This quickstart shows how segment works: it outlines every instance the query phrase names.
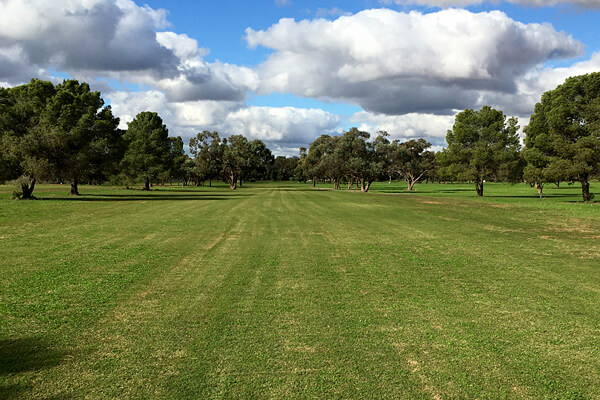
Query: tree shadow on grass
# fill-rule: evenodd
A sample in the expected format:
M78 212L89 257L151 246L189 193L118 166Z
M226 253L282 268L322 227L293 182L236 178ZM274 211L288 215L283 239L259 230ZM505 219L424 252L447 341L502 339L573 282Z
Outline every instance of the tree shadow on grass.
M212 194L212 193L204 195L198 194L189 194L185 195L181 194L150 194L152 193L142 194L135 193L131 194L86 194L79 196L49 197L41 198L38 200L51 201L68 201L91 202L109 202L132 201L197 201L220 200L231 200L237 197L249 195L230 194L226 195Z
M532 195L484 195L485 198L520 198L539 199L539 196L535 194L530 194ZM556 198L569 197L573 197L578 196L575 194L562 193L558 194L544 194L542 199L547 198Z
M469 189L465 188L455 189L433 190L429 190L420 188L410 191L406 189L393 189L377 189L374 191L381 193L405 194L427 194L446 193L467 192L471 192L475 193L475 189Z
M66 353L57 349L44 339L33 337L17 338L0 340L0 377L3 381L0 385L0 399L18 398L20 393L29 389L26 384L20 383L13 384L7 383L7 378L24 373L36 371L57 366L64 360L67 355Z

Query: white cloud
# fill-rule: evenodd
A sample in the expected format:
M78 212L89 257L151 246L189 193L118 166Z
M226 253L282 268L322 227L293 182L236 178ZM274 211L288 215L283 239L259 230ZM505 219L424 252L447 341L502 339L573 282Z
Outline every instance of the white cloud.
M91 71L151 70L161 73L166 73L177 64L175 56L156 41L155 29L167 27L166 11L139 7L129 0L61 0L49 2L44 0L21 1L15 0L1 0L0 5L0 47L16 46L22 51L21 62L25 65L31 64L39 67L50 66L60 70Z
M153 111L159 113L169 128L172 135L181 135L186 143L196 133L203 130L215 130L226 136L233 134L243 134L250 139L260 139L274 149L293 149L309 143L322 133L328 133L338 129L342 118L337 115L318 109L305 109L290 107L249 107L237 102L207 101L179 102L171 102L164 93L157 91L148 91L144 92L116 92L108 94L114 113L121 117L121 127L126 128L127 124L141 111Z
M401 141L419 138L424 138L433 144L439 146L445 145L445 137L448 129L451 129L454 122L454 116L448 115L440 115L412 113L397 116L393 116L362 111L354 114L350 118L350 122L355 125L361 130L367 131L373 134L379 131L387 131L392 139L400 139Z
M489 1L491 0L380 0L380 3L385 4L412 5L446 8L451 7L464 7L488 3L498 3L497 0ZM514 4L531 7L550 7L558 5L572 5L581 8L600 8L600 0L504 0Z
M516 80L534 67L551 59L577 56L582 50L582 45L568 35L557 32L550 24L524 24L511 19L501 12L474 13L464 10L447 10L426 14L416 12L402 13L385 9L365 11L331 21L321 19L297 21L285 18L266 30L256 31L247 28L246 39L251 47L262 46L273 49L274 53L257 69L261 79L260 92L290 92L301 96L340 100L358 104L368 111L396 114L415 112L449 113L452 109L468 107L476 102L482 90L488 90L512 93L516 92Z
M208 55L208 50L199 47L197 41L184 34L155 31L169 27L166 10L155 10L147 6L140 7L130 0L34 0L26 2L17 0L0 0L0 80L13 84L25 82L33 76L48 78L42 70L54 69L64 72L76 78L93 82L98 78L112 78L122 81L148 85L166 92L173 101L209 100L239 101L244 99L247 90L254 90L257 86L257 75L250 69L220 62L208 63L202 57Z

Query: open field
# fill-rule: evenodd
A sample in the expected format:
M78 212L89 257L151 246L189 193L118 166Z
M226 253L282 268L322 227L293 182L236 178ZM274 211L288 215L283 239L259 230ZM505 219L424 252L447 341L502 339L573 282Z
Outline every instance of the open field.
M416 193L404 193L405 184L374 184L372 193L312 189L310 184L249 184L234 192L221 186L197 188L167 187L148 193L137 190L81 186L82 197L67 197L68 186L49 185L36 188L37 201L8 201L12 187L0 185L0 398L44 399L97 398L133 398L180 399L227 398L584 399L600 399L600 203L582 204L579 186L546 187L546 199L538 201L534 188L486 183L484 199L477 199L471 185L418 185ZM600 184L594 183L592 190L600 200Z

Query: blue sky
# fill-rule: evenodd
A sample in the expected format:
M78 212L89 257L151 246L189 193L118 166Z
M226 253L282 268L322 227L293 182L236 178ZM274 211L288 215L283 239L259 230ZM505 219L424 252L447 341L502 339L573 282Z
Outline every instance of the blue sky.
M445 134L458 111L489 104L519 118L523 127L543 91L554 88L568 76L600 70L600 39L596 25L600 18L600 0L521 0L499 1L473 0L355 0L321 1L277 0L249 1L79 0L32 1L0 0L0 86L14 86L36 77L57 81L70 77L90 82L105 98L122 121L123 128L139 112L146 110L159 111L173 135L181 135L186 140L200 130L217 130L224 135L239 133L264 140L277 154L293 154L322 133L333 133L354 126L373 132L385 130L399 140L424 136L437 148L443 147Z

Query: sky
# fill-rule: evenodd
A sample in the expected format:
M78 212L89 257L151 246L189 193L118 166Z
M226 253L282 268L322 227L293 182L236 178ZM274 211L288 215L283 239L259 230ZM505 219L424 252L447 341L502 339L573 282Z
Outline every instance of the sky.
M141 111L156 111L163 118L172 136L182 136L185 142L202 130L218 131L221 135L243 134L251 139L261 139L278 155L298 155L298 150L322 134L335 134L354 126L374 134L385 130L394 139L426 138L437 150L445 146L445 136L459 111L489 105L518 118L523 128L543 92L554 88L570 76L600 71L600 0L281 0L147 0L0 0L0 86L11 87L39 77L57 82L70 78L88 82L111 106L124 128Z

